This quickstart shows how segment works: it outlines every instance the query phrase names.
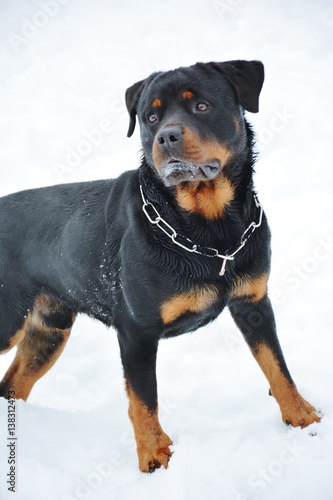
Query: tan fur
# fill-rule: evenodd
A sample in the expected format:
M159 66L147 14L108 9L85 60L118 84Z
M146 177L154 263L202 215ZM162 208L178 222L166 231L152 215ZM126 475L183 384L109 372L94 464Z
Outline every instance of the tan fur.
M36 299L34 310L28 316L24 324L24 328L17 333L12 344L18 343L16 355L11 365L2 380L1 385L6 388L6 391L14 391L17 399L27 399L35 383L53 366L65 347L67 341L70 333L70 329L63 330L47 327L42 320L43 314L47 312L48 306L52 302L47 297L42 296ZM58 346L53 345L55 340L60 342ZM47 351L48 357L44 358ZM75 315L72 316L74 321Z
M223 168L232 156L232 152L228 147L221 144L217 141L205 139L204 141L193 129L186 127L183 130L183 146L182 157L177 159L185 161L200 165L200 163L204 165L214 160L219 160L220 162L221 170ZM159 172L165 159L155 138L152 151L153 161L156 168ZM178 125L175 123L169 123L168 126Z
M203 311L212 305L217 300L217 289L213 286L207 287L196 290L195 289L188 292L177 295L162 304L161 309L161 317L164 324L170 323L185 313L188 312L198 313Z
M182 161L191 163L197 166L206 165L214 161L219 161L220 167L220 172L214 180L208 181L203 180L190 182L183 182L176 186L176 196L178 204L186 211L198 213L209 220L217 219L223 216L225 209L230 203L234 197L234 188L229 179L224 176L222 171L232 156L231 150L226 146L222 145L216 141L210 140L204 140L193 130L189 128L184 128L183 133L183 149L181 154L181 158L175 158ZM165 161L167 160L155 137L152 150L152 154L155 167L160 174Z
M268 273L263 274L263 275L253 279L251 278L243 280L239 280L234 287L231 293L231 298L243 297L248 302L255 302L259 301L266 295L267 291L267 287Z
M199 134L192 129L185 127L183 134L184 150L183 152L185 161L189 161L198 164L206 164L213 160L219 160L221 165L221 170L232 156L231 151L225 146L218 142L210 139L203 140L199 135Z
M274 354L268 346L262 344L255 350L254 355L270 384L271 392L275 398L279 405L281 410L283 421L290 424L295 427L299 426L303 428L314 422L320 422L320 418L316 414L316 409L300 395L295 385L290 383L283 374Z
M170 457L172 456L169 446L173 444L170 438L163 431L159 422L157 412L151 412L147 407L136 395L127 383L127 392L129 400L129 416L133 426L137 445L137 449L139 460L139 467L142 472L148 472L153 469L163 466L167 469Z
M152 151L152 155L154 164L158 172L160 172L160 168L161 168L164 161L164 156L162 151L155 137L153 144Z
M212 181L202 182L204 181L195 182L191 182L180 184L176 187L176 195L178 204L185 210L189 212L195 212L210 220L216 219L222 217L226 208L230 203L234 196L234 189L230 181L221 175Z
M156 98L153 102L152 105L154 108L158 108L161 107L162 103L160 99Z
M184 91L182 95L182 97L186 100L191 99L193 96L193 92L189 91Z

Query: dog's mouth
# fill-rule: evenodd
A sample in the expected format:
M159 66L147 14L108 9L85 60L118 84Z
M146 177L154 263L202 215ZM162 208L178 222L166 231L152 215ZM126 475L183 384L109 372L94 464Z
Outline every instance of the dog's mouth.
M195 181L206 181L213 180L218 174L220 170L220 163L217 159L206 164L196 165L192 163L175 159L171 159L163 164L160 170L161 176L166 186L175 186L182 182Z

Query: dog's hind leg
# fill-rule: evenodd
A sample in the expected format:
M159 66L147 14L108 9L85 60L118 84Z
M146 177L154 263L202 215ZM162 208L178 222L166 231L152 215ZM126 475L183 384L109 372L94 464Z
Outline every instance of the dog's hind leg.
M36 300L32 312L28 314L22 329L13 337L12 346L18 344L16 355L11 365L0 383L0 396L7 398L12 396L19 399L27 399L34 385L54 364L62 352L65 346L69 336L71 328L75 319L75 314L63 304L55 301L45 296L39 296Z

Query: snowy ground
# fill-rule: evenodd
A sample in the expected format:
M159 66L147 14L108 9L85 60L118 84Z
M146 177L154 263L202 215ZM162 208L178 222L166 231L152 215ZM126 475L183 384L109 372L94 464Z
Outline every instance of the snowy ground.
M219 500L333 500L333 435L331 298L333 262L332 196L333 176L332 164L333 6L331 0L220 0L145 0L138 2L131 0L32 0L18 1L0 0L0 196L21 189L57 183L112 177L139 164L139 135L127 140L127 119L123 97L126 87L157 69L169 69L201 60L260 59L266 64L266 78L258 115L248 116L258 134L260 160L257 165L256 184L271 225L273 236L273 265L270 288L283 348L291 371L303 395L324 411L322 423L304 431L284 427L276 402L267 395L268 385L226 311L214 324L194 334L160 344L158 371L161 417L165 430L176 442L169 470L160 470L152 475L142 475L138 470L115 334L96 322L80 317L65 352L53 369L35 386L28 403L17 402L17 493L8 492L7 401L0 400L0 498L23 500L128 500L132 499ZM10 353L0 358L1 377L14 355Z

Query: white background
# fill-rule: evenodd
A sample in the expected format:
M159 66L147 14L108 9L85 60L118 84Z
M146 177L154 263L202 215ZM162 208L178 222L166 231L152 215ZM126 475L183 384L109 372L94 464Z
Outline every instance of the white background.
M51 371L36 385L27 403L18 402L17 493L7 492L7 401L0 400L0 498L23 500L123 499L230 500L333 500L332 337L332 284L333 250L332 205L333 171L332 167L333 3L329 0L205 0L141 0L93 0L0 0L0 195L23 189L58 183L112 177L139 165L140 147L138 130L130 140L126 138L128 122L124 101L125 88L153 72L202 61L257 58L265 63L266 78L260 101L260 114L247 116L257 131L259 156L255 183L271 225L273 256L270 292L275 309L279 335L288 365L301 393L325 413L322 422L304 430L287 428L282 422L276 401L268 397L268 385L226 310L214 324L193 334L161 343L158 364L161 422L175 444L170 468L147 476L138 471L115 333L86 318L79 318L65 352ZM0 377L12 361L13 352L0 357Z

